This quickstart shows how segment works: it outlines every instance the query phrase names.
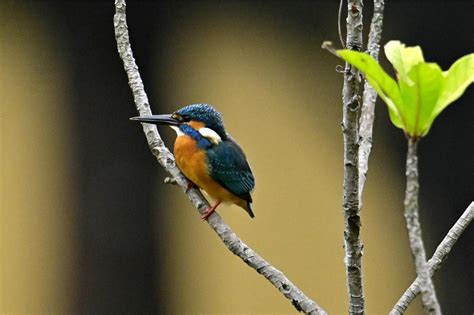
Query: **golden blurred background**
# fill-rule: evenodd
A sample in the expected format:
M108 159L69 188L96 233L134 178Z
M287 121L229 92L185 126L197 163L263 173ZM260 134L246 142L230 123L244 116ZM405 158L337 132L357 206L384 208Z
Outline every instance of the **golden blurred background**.
M149 152L140 127L127 119L136 114L113 37L113 2L1 2L0 25L1 160L0 314L292 314L296 311L280 293L226 249L176 187L162 184L165 175ZM210 103L223 113L227 129L245 150L257 180L254 196L255 220L236 207L223 206L218 211L239 236L331 314L345 314L347 309L342 241L342 139L340 130L342 77L334 70L339 61L318 47L323 40L336 40L337 3L304 1L154 2L130 2L127 16L133 48L155 113L166 113L191 103ZM378 104L373 149L365 192L363 213L364 275L367 314L386 314L414 277L402 212L404 183L404 139L402 133L389 124L383 103ZM472 153L473 127L458 123L463 117L470 122L474 116L472 90L440 119L421 148L422 221L430 255L472 197ZM383 43L394 37L410 44L420 43L429 57L446 67L456 58L473 50L472 43L460 36L456 46L445 49L439 29L447 28L456 14L464 14L471 5L467 1L451 5L447 3L430 4L429 11L441 21L436 26L421 22L416 14L425 5L406 2L387 5ZM446 314L466 314L474 308L472 297L473 271L465 270L474 263L472 229L462 238L435 281ZM406 314L422 314L418 299ZM171 148L174 134L165 128L162 133ZM399 13L407 15L405 25L400 25Z

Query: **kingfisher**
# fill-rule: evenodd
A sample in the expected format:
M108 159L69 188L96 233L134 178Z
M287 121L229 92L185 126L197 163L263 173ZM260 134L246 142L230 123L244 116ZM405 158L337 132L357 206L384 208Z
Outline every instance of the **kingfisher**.
M243 151L234 139L226 131L221 114L213 106L206 104L193 104L184 107L170 114L155 115L132 117L131 120L159 125L167 125L175 131L177 136L174 145L174 155L178 167L191 183L191 186L196 186L207 193L211 198L215 200L215 204L204 212L201 217L204 221L212 214L221 203L235 204L243 209L254 219L251 193L255 186L255 180L248 162Z

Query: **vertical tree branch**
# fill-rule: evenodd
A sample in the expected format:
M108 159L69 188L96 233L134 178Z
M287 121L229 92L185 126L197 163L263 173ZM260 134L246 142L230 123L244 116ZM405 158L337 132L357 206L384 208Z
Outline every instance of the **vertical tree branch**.
M359 132L360 141L359 154L358 152L359 158L359 207L362 208L362 195L368 171L368 162L372 146L372 136L375 104L377 97L377 93L365 79L363 93ZM374 10L369 33L367 52L376 60L378 59L380 48L380 43L382 32L384 4L384 0L374 0Z
M432 281L426 259L426 255L421 233L421 228L419 220L418 203L418 193L419 189L418 170L417 143L415 139L408 139L408 148L406 164L406 172L407 182L405 198L405 215L407 226L410 246L415 262L416 273L418 277L422 295L422 302L425 312L429 314L441 314L441 310L436 295L434 285Z
M456 242L467 227L474 218L474 202L471 203L448 233L443 240L438 246L432 258L428 261L429 273L431 277L441 266L444 261L447 257ZM393 308L389 315L403 315L410 304L420 292L420 285L421 279L419 275L416 279L405 292Z
M360 222L358 166L358 122L360 106L360 93L361 77L356 68L346 62L345 69L343 91L343 116L342 127L344 142L344 158L343 209L345 222L344 237L345 260L349 305L349 314L364 314L364 299L362 279L362 268L361 264L362 256L362 245L360 237ZM347 33L346 44L348 49L361 51L362 47L362 0L348 0Z
M213 213L207 221L210 226L230 251L239 257L248 265L262 275L288 299L297 310L309 314L327 314L323 309L307 296L297 287L279 270L274 267L244 243L230 228L217 213ZM137 109L141 115L151 115L149 103L131 48L126 20L126 7L125 0L115 0L116 12L114 16L114 28L118 51L124 65ZM188 182L177 167L174 157L164 144L155 125L143 123L142 125L151 151L158 161L180 187L197 210L202 214L210 205L197 188L188 188Z

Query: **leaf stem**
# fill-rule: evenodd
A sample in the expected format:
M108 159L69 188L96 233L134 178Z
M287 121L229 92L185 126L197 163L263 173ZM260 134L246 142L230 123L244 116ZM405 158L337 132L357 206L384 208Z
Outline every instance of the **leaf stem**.
M421 228L419 220L418 201L419 187L418 170L417 141L410 138L408 141L408 148L406 164L406 174L407 182L405 198L405 215L410 246L415 263L416 272L419 279L422 296L422 300L423 308L426 314L432 314L436 315L441 314L440 306L436 296L434 285L432 281L426 259L426 255L421 233Z

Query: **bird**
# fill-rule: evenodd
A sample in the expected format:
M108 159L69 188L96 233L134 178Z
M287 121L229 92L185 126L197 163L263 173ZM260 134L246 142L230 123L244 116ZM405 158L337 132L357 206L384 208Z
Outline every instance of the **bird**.
M255 187L255 179L244 152L233 138L225 129L222 116L214 107L208 104L192 104L181 108L170 114L140 116L129 118L132 120L159 125L167 125L175 131L177 136L174 145L174 155L178 167L190 182L190 187L197 187L207 193L211 198L215 200L215 204L204 211L201 218L206 221L220 204L235 204L245 210L251 218L254 218L251 193Z

